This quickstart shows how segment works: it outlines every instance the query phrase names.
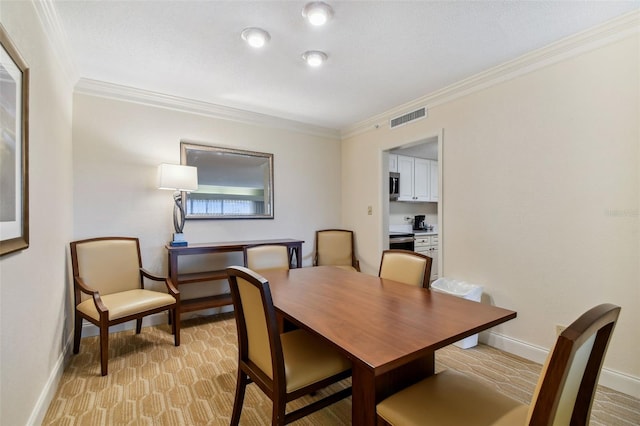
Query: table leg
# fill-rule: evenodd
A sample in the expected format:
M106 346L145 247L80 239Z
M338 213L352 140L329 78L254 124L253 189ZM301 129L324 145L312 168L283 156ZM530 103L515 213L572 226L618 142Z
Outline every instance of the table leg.
M435 357L433 353L423 357L407 363L388 372L377 376L371 370L356 362L352 366L352 425L376 425L376 404L396 392L426 377L435 374Z
M376 425L376 414L375 410L376 398L376 385L374 373L361 364L355 362L352 366L352 425L358 426L363 425Z

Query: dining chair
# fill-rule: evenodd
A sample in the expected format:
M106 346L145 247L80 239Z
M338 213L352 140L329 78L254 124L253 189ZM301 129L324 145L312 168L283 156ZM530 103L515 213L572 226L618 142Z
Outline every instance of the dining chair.
M345 269L360 271L359 261L356 259L355 252L354 235L353 231L337 229L316 230L315 241L315 250L313 266L336 266Z
M289 253L286 245L265 244L262 245L254 245L245 247L243 251L244 253L244 263L246 267L254 271L269 270L288 270L290 266Z
M253 381L272 401L272 425L283 425L294 421L351 395L351 387L346 387L286 414L287 403L349 377L351 373L351 362L334 348L306 331L299 329L281 334L278 330L275 312L268 281L263 277L245 267L233 266L227 269L238 334L238 367L236 391L231 421L231 425L238 425L241 415L246 386Z
M70 242L74 286L75 316L74 343L73 353L78 354L80 346L83 318L99 328L101 371L102 377L108 374L108 341L109 327L136 319L136 334L140 334L143 317L163 311L168 311L171 319L175 346L180 346L180 318L178 314L180 301L179 292L168 279L152 274L142 267L139 238L119 237L101 237ZM167 289L167 293L144 289L145 279L162 282Z
M559 335L545 363L530 405L522 404L486 385L480 383L460 373L448 370L429 377L385 399L377 405L378 425L435 425L444 426L473 425L477 426L530 425L588 425L595 390L605 354L621 308L611 304L601 304L585 312Z
M391 249L383 251L380 264L379 273L379 277L425 288L429 288L429 284L431 273L432 258L417 252L399 249Z

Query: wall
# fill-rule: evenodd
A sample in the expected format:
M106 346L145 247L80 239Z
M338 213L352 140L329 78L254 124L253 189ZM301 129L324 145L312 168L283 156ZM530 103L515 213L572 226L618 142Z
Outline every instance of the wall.
M389 225L413 225L413 220L415 215L425 215L425 222L430 225L434 225L436 230L438 224L437 203L418 203L396 202L389 202ZM407 216L411 220L406 220Z
M461 84L457 93L436 94L412 105L429 105L429 118L389 131L383 114L350 131L343 141L343 223L355 230L359 243L359 255L365 272L375 273L383 243L384 221L379 208L372 217L365 214L367 205L382 206L382 151L443 131L443 213L441 224L444 275L484 285L486 302L516 310L519 318L494 328L487 338L492 344L541 362L555 338L555 325L566 325L587 309L603 301L622 305L622 314L607 356L601 383L640 397L640 350L637 327L640 322L639 226L640 45L636 19L624 25L617 40L599 39L586 46L572 39L560 48L576 43L571 54L561 49L535 53L538 62L521 59L528 68L499 75L491 82L477 78L482 87ZM604 36L611 37L616 31L603 31Z
M69 296L66 278L66 253L71 234L73 215L72 207L71 140L71 80L45 35L32 2L4 2L0 3L0 20L30 68L29 154L30 244L26 250L3 256L0 261L0 425L39 424L57 383L63 362L63 351L72 326L70 318Z
M310 265L316 229L335 227L340 224L340 142L336 136L318 136L288 129L254 125L219 119L206 115L186 113L171 109L80 93L74 95L73 155L74 187L74 239L108 235L127 235L140 237L144 266L157 273L167 273L165 244L171 240L173 203L172 192L157 189L157 166L161 163L180 163L180 141L184 139L208 144L270 153L274 153L274 176L275 218L271 220L187 220L183 231L189 243L277 238L303 239L303 265ZM202 286L180 287L185 298L201 294ZM236 263L242 262L241 256L234 256L229 260ZM207 292L215 292L220 289L212 286Z

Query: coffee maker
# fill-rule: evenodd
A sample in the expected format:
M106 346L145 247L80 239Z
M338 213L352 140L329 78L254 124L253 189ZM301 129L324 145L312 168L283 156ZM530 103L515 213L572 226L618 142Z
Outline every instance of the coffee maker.
M425 228L425 215L416 215L414 218L413 225L413 229L416 230L424 230Z

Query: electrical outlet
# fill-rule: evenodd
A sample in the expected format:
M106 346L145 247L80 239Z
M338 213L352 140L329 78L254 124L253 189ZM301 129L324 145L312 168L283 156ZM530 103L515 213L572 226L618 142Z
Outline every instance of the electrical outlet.
M556 335L559 336L566 328L566 326L562 325L556 325Z
M372 215L372 206L368 206L368 207L367 211L368 215Z

